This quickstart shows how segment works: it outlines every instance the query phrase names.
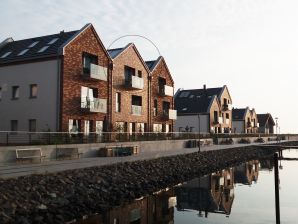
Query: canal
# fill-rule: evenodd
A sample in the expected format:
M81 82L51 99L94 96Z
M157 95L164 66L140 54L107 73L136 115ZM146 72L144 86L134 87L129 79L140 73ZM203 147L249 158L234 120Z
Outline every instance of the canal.
M178 185L173 188L164 189L152 195L140 198L131 203L113 208L106 212L89 217L76 223L89 224L168 224L192 224L197 223L208 224L219 223L240 224L245 223L268 224L275 223L275 202L274 179L274 165L273 158L269 158L265 160L258 160L248 161L238 166L218 171L199 178L194 179ZM292 160L280 160L279 164L280 186L280 203L281 223L296 224L298 219L298 195L296 192L298 188L297 174L298 166L298 161ZM283 151L283 158L298 158L298 150L292 149Z

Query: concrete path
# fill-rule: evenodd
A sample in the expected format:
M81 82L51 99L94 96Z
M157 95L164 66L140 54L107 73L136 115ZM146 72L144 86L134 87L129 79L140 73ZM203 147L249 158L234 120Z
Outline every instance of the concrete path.
M84 158L72 160L48 161L40 163L26 164L15 164L17 163L0 164L0 178L13 178L33 174L52 173L66 170L86 168L89 167L106 165L121 162L141 160L157 158L167 156L197 152L199 148L184 148L175 150L163 148L161 144L161 150L152 152L141 152L136 155L121 157L104 157ZM222 145L202 146L200 151L206 151L224 149L229 148L242 147L250 145L258 145L254 143L255 144L244 144Z

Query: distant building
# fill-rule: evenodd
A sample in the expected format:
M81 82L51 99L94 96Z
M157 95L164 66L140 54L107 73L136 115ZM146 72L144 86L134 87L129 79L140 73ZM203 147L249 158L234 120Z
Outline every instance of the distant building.
M255 110L254 109L250 110L247 106L246 108L233 108L232 111L232 119L233 119L232 123L232 127L233 133L258 133L258 125L259 127L258 121Z
M232 100L228 90L227 86L216 88L208 88L204 85L204 89L178 90L175 96L175 108L177 111L177 119L174 126L174 130L178 132L185 131L207 133L230 133L232 125ZM199 122L200 124L200 131L199 128Z
M274 120L269 112L265 114L257 114L259 125L259 133L272 134L274 133L274 128L275 124Z

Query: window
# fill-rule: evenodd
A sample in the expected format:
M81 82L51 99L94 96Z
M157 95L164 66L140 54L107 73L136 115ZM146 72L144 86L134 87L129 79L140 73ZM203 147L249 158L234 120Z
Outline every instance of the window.
M154 101L154 108L153 115L156 116L157 116L158 107L158 103L156 98Z
M132 105L138 106L142 106L142 97L140 96L132 95Z
M18 55L19 56L23 55L30 49L25 49L21 51Z
M131 76L135 76L135 69L131 67L127 66L126 65L124 69L125 71L125 75L124 73L125 77L126 82L127 81L131 80Z
M38 41L36 41L34 42L28 46L28 48L32 48L33 47L38 43L40 42Z
M30 98L36 98L37 96L37 84L31 84L30 87Z
M138 77L142 78L142 71L138 70Z
M19 86L12 86L12 99L19 99Z
M48 45L50 45L56 42L59 38L56 38L52 39L49 43L48 41Z
M85 74L89 74L90 73L91 65L92 64L96 64L97 66L98 62L98 57L95 55L89 54L84 52L83 55L83 70Z
M170 107L170 103L165 101L163 101L163 113L164 115L168 115Z
M120 112L121 110L121 93L117 92L116 95L116 112Z
M12 53L11 51L4 53L1 57L1 58L5 58L6 57Z
M29 119L29 132L36 132L36 119Z
M42 53L43 52L49 48L49 46L45 46L41 48L38 52L38 53Z
M11 120L11 131L18 131L18 120Z
M226 119L229 119L229 113L226 113Z

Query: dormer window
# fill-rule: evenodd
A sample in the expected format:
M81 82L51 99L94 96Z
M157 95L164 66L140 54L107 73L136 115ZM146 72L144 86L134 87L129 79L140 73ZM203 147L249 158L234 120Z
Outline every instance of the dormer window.
M56 42L59 38L55 38L51 40L48 44L49 45L50 45Z
M1 56L1 58L5 58L6 57L12 53L10 50L9 52L7 52Z

